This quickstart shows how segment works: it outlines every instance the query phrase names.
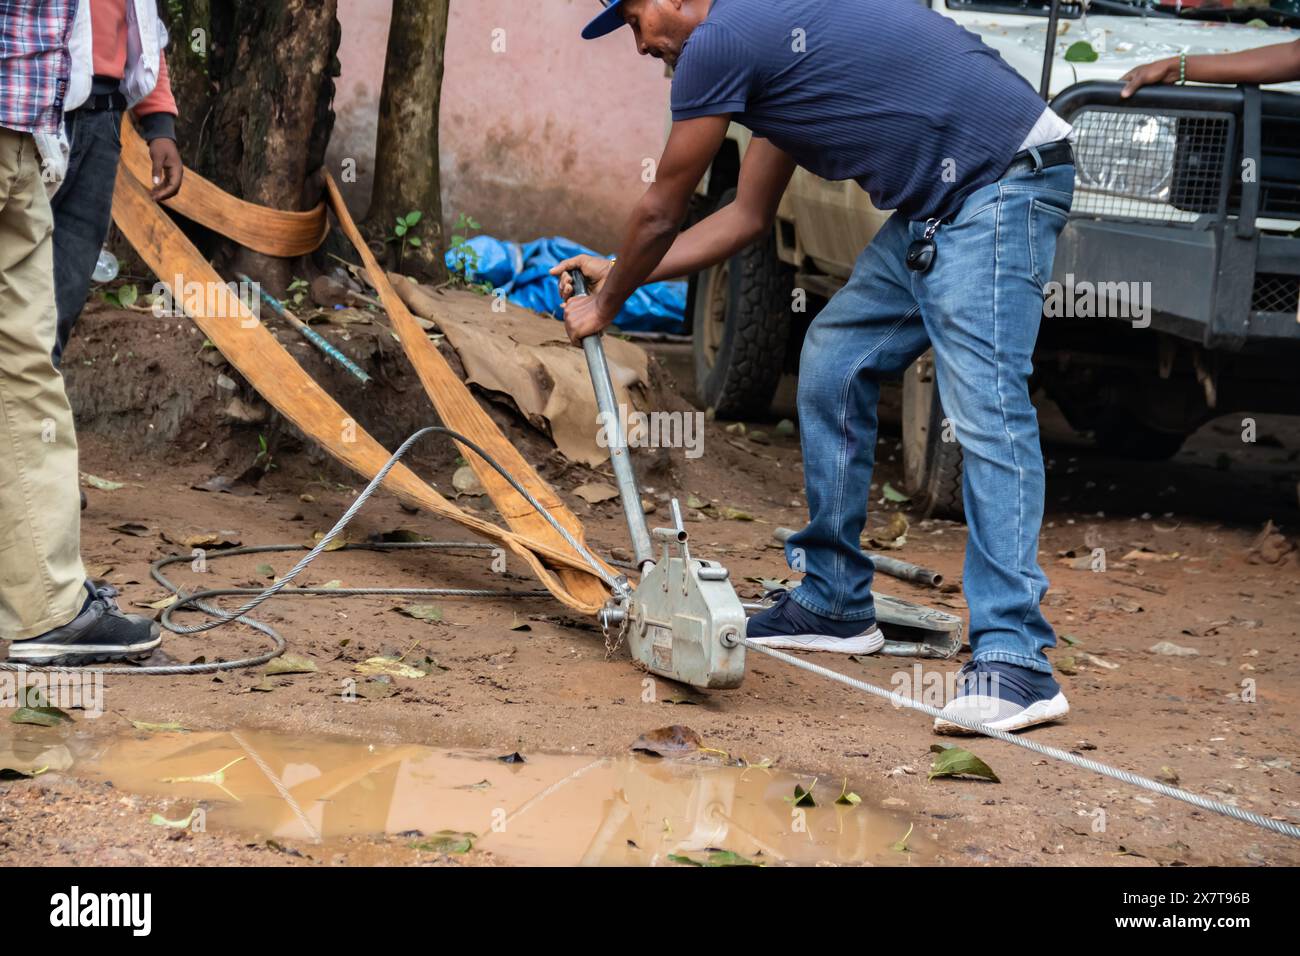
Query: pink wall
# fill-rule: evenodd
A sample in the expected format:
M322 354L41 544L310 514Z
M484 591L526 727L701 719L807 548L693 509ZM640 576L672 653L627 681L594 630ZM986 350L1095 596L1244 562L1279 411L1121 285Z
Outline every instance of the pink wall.
M580 40L579 29L601 6L593 0L452 0L440 131L444 213L450 225L461 212L475 217L489 234L525 241L546 235L565 235L608 252L616 248L625 214L645 189L642 173L646 159L659 159L666 130L669 83L659 62L637 56L629 30L592 42ZM369 200L377 110L391 5L383 0L340 0L342 74L335 100L337 120L328 158L336 171L346 156L357 160L358 182L343 186L353 213L362 213Z

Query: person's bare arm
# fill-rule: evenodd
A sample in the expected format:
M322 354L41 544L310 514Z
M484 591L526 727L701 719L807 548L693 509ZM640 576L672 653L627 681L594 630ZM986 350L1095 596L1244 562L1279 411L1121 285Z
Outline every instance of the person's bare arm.
M651 186L635 206L629 218L616 267L601 276L591 294L565 302L565 324L571 341L576 345L586 336L598 333L616 318L628 298L643 284L673 243L687 212L692 193L719 149L729 123L729 115L701 117L674 123ZM587 275L586 262L567 260L551 270L554 275L577 265Z
M1226 84L1244 83L1267 84L1300 80L1300 40L1228 54L1186 56L1185 79L1189 81ZM1126 99L1144 85L1175 83L1179 78L1179 58L1175 56L1154 62L1134 69L1121 78L1127 83L1121 94Z
M683 205L668 236L667 249L654 248L655 259L648 272L633 280L641 271L630 267L626 250L620 254L616 268L609 260L592 256L577 256L559 263L550 272L559 277L561 295L566 301L566 325L574 342L605 327L618 313L626 300L641 284L688 275L725 259L752 243L771 227L779 202L794 170L794 160L764 139L753 139L742 164L735 201L683 233L676 232L687 209ZM573 291L568 271L579 268L588 282L592 301L567 303ZM624 249L634 248L638 213L634 213ZM687 205L704 169L692 178L684 200ZM714 157L720 141L709 151L708 162ZM663 165L655 185L662 182ZM720 129L725 136L726 122Z
M741 166L735 200L680 235L647 280L651 282L685 277L726 259L755 242L771 229L781 199L793 173L795 163L791 157L765 139L753 138Z

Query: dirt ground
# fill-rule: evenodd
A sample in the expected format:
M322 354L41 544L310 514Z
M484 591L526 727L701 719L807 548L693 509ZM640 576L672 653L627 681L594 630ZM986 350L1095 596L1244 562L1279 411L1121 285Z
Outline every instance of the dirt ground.
M288 637L291 652L314 661L316 673L266 677L263 667L213 676L114 678L107 683L105 716L29 732L91 745L131 731L129 721L178 722L193 730L251 729L508 752L616 755L653 727L687 724L714 750L849 786L868 804L908 813L942 865L1296 865L1296 842L988 739L968 742L1002 780L928 779L930 720L753 654L740 690L699 694L658 680L652 703L624 648L607 660L602 634L549 599L436 600L442 620L418 620L395 611L404 599L326 598L273 601L257 614ZM1260 419L1260 442L1244 446L1232 417L1205 427L1173 461L1157 465L1107 460L1043 411L1050 486L1040 558L1053 584L1045 611L1064 639L1051 654L1072 707L1068 721L1032 731L1033 738L1276 818L1300 824L1297 731L1300 726L1300 567L1294 550L1274 564L1251 548L1267 519L1292 538L1299 523L1300 432L1291 421ZM308 542L345 510L363 484L306 447L276 421L232 423L219 360L185 324L162 335L151 317L100 310L86 316L69 355L67 376L79 424L83 472L122 484L112 491L88 486L82 549L91 573L118 587L131 610L165 595L147 569L191 534L212 532L244 545ZM150 814L184 815L183 802L125 792L74 767L0 784L0 864L493 864L491 852L431 856L383 835L304 850L232 832L199 835L150 825ZM805 520L797 437L783 436L768 422L759 442L709 423L701 459L652 457L643 478L647 498L694 495L717 506L688 512L695 552L724 560L746 598L760 595L759 579L788 575L771 531ZM305 353L295 353L390 447L432 414L383 333L352 329L350 352L383 373L366 397ZM342 552L325 555L301 583L346 585L502 587L484 554ZM487 403L585 522L589 542L606 554L627 544L617 501L590 506L571 491L600 474L548 457L546 439L491 401ZM441 665L424 678L393 678L391 697L348 701L340 692L359 661L394 652L429 656ZM899 555L960 581L966 529L960 524L914 519ZM403 528L439 541L467 538L458 525L405 511L382 492L348 530L350 542ZM165 657L179 662L240 656L265 644L247 628L226 628L198 636L164 635ZM214 562L206 575L175 571L183 587L257 583L288 569L292 555L260 555ZM869 531L884 526L899 505L876 503L886 482L901 485L897 426L882 439ZM914 671L911 660L876 657L819 662L884 687ZM963 598L878 576L879 591L963 613ZM455 451L429 448L414 465L441 489L450 490ZM670 394L682 350L660 347L659 388ZM1163 641L1198 652L1175 657L1150 650ZM512 568L505 586L533 588L521 568ZM923 662L926 670L956 671L969 652L952 662ZM1105 573L1088 566L1095 548L1106 549ZM754 520L714 518L723 507L742 510ZM231 480L226 491L199 490L216 476ZM460 501L492 513L487 498Z

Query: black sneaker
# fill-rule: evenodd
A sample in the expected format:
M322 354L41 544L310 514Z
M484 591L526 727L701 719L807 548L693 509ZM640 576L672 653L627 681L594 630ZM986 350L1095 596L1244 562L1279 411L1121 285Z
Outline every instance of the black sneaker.
M122 613L116 602L117 590L110 586L95 587L88 580L85 585L89 595L81 613L71 622L37 637L10 643L8 661L35 665L81 665L146 657L162 642L158 623L138 615Z
M820 651L859 655L874 654L883 647L885 638L874 620L843 621L821 616L801 607L787 589L774 589L765 594L765 599L772 599L775 603L747 619L746 638L753 643L776 649Z

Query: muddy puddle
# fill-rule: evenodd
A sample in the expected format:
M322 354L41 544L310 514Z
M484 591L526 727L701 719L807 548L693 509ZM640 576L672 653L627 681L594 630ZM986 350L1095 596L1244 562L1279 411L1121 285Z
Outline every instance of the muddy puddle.
M663 759L635 754L604 758L559 754L527 754L524 762L504 763L498 754L410 745L370 744L353 739L295 737L261 731L134 733L107 741L58 741L33 728L32 734L0 742L10 760L112 782L120 790L175 799L167 818L198 820L205 830L232 830L256 839L320 844L355 838L398 840L440 850L463 848L467 833L476 849L489 851L501 862L528 865L671 865L682 860L724 862L721 850L763 864L915 865L933 858L933 846L913 830L908 817L862 804L836 804L844 782L761 767L744 768L696 759ZM795 786L812 787L813 806L794 807ZM907 853L894 848L906 836Z

